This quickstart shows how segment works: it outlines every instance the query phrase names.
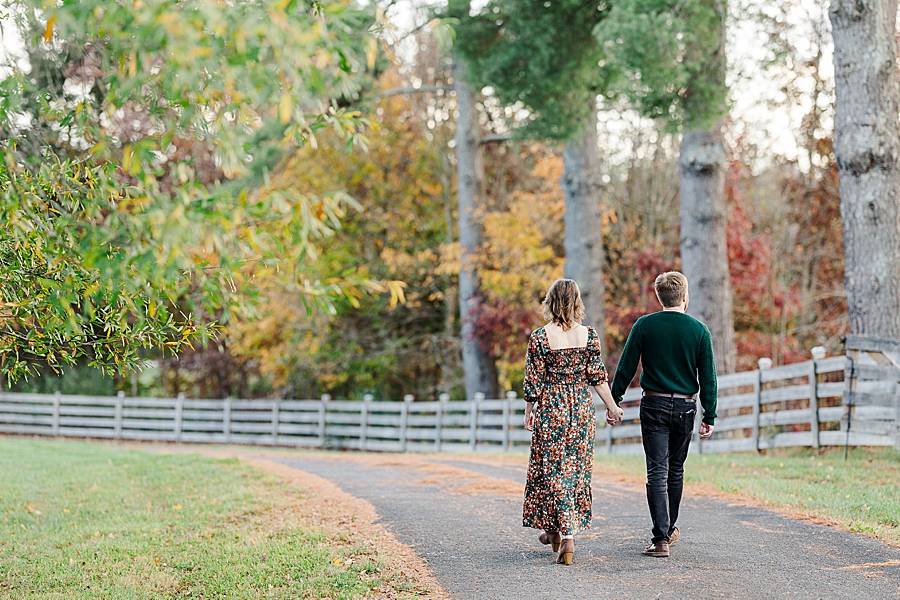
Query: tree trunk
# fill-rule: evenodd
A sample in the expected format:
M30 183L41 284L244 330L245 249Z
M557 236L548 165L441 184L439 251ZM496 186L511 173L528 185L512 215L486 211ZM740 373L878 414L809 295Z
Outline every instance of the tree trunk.
M603 275L604 255L600 191L598 145L596 122L592 121L584 130L582 134L566 143L563 153L564 169L560 182L564 194L565 208L564 224L565 228L564 246L565 254L564 275L578 283L585 307L585 324L594 326L601 340L605 340L604 284Z
M845 283L850 333L876 337L900 339L900 171L897 166L900 155L900 126L898 120L900 101L896 60L898 51L896 37L897 0L833 0L830 9L834 47L835 84L836 98L834 148L840 179L841 210L845 253Z
M732 373L736 367L733 315L733 300L727 252L726 231L726 213L724 190L726 154L719 125L710 130L684 132L679 159L680 181L680 245L683 271L689 282L689 314L706 324L710 331L715 355L716 370L721 373Z
M459 115L457 119L455 137L457 164L458 230L461 260L459 278L459 305L461 321L461 340L466 398L473 399L476 393L483 393L489 398L499 397L496 368L493 360L481 346L475 335L471 312L477 305L480 295L480 284L477 271L476 259L482 245L483 232L477 213L481 196L481 165L474 100L467 84L463 65L457 61L454 65L454 86Z

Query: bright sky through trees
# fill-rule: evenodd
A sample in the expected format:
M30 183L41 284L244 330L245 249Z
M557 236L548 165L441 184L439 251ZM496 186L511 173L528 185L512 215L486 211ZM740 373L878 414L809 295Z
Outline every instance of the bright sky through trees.
M732 90L731 98L732 136L746 135L747 141L760 147L759 162L767 164L766 154L771 152L798 159L802 169L807 169L806 158L799 149L792 132L809 109L809 100L805 96L792 104L785 96L781 84L791 67L784 65L765 66L773 59L771 50L766 47L765 24L761 23L760 13L775 18L774 13L784 12L792 41L800 48L815 52L811 39L824 37L823 75L833 84L830 30L827 17L827 6L815 0L787 0L777 3L769 3L758 0L731 0L728 34L729 84ZM633 149L628 135L642 121L634 111L601 106L600 135L607 153L605 160L615 162L625 160ZM386 13L396 29L395 34L399 40L429 18L429 9L437 3L414 0L402 0L392 4ZM21 39L10 20L4 18L0 23L0 53L19 54ZM398 46L397 57L406 62L413 59L415 40L407 37ZM479 10L485 2L473 2L473 10ZM799 84L808 87L814 83L807 78ZM0 11L5 10L6 1L0 3Z

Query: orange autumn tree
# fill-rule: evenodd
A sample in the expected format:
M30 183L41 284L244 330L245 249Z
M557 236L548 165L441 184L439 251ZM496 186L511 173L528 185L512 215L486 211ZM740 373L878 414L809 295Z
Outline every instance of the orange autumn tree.
M518 154L495 149L491 154L492 162L488 190L492 193L492 208L482 215L485 242L478 260L478 271L482 280L483 296L474 314L476 334L496 361L501 389L519 389L524 375L524 359L528 336L532 330L543 324L539 308L544 294L553 280L563 276L563 254L562 250L564 201L558 182L563 169L562 156L539 143L527 143Z
M342 227L320 243L321 253L307 278L327 282L333 276L403 281L403 303L397 295L347 297L337 302L330 313L308 312L294 294L271 287L261 321L233 327L229 332L234 352L257 363L260 376L266 380L270 393L296 397L314 397L325 391L337 397L361 398L367 392L379 399L397 399L408 393L425 399L458 385L458 342L447 314L455 309L452 276L438 271L443 245L448 241L450 210L449 167L443 153L451 133L446 126L431 127L420 100L398 95L378 100L373 117L379 128L370 134L368 149L348 151L342 140L322 135L318 150L304 149L292 155L272 178L290 179L299 194L309 189L341 189L358 203L359 209L340 217ZM387 74L383 87L396 87L396 76Z

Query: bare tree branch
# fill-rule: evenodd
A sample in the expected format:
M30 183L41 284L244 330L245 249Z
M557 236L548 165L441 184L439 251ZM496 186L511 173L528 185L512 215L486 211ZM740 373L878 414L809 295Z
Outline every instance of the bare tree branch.
M453 87L444 85L424 85L419 87L404 87L388 90L375 95L379 98L383 98L398 95L418 93L443 92L448 92L453 91Z
M482 137L479 141L479 145L486 145L486 144L503 142L512 140L514 136L510 133L503 133L501 134L493 134Z

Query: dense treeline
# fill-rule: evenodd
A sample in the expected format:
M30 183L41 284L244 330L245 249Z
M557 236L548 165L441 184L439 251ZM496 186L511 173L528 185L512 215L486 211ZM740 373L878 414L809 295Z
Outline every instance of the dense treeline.
M86 350L60 362L59 351L72 351L61 307L58 346L32 344L11 363L12 343L4 350L4 370L69 365L62 385L140 393L224 397L402 397L431 398L520 390L526 337L540 323L539 302L550 281L565 274L581 281L588 301L588 320L605 332L605 357L612 370L633 321L657 307L651 280L661 270L682 269L696 282L695 311L714 329L723 371L753 368L762 355L780 364L806 359L813 345L838 353L848 328L870 334L871 302L858 293L848 319L843 251L850 235L855 258L874 240L889 256L866 264L892 299L894 241L880 229L844 232L853 203L868 202L890 227L897 208L866 188L869 170L840 153L862 151L834 142L832 120L851 128L828 68L832 22L843 27L840 1L827 12L786 2L749 16L763 37L769 61L757 68L775 92L761 110L795 116L790 130L761 136L752 111L729 110L744 75L726 71L727 29L740 20L714 2L632 1L601 5L496 0L474 11L462 0L431 13L402 40L379 13L336 13L341 33L331 46L336 62L312 62L331 79L303 94L287 80L250 101L258 121L237 136L226 117L217 131L205 132L161 119L128 129L131 145L122 143L124 125L87 121L77 135L92 136L113 150L73 149L64 135L47 146L70 160L118 166L130 196L186 198L187 214L154 224L171 245L146 251L133 269L155 276L153 297L142 301L134 288L119 313L101 315L94 327L120 323L102 355ZM110 60L90 58L106 48L97 36L87 58L78 49L90 33L66 40L72 58L42 62L59 73L54 93L76 108L62 82L73 77L72 59L95 69L90 81L102 81ZM34 127L8 136L6 165L20 163L25 142L37 145L66 118L59 109ZM124 364L114 354L135 323L142 324L150 343L134 344ZM128 68L98 91L97 111L128 87ZM39 19L31 22L33 48L66 33ZM280 9L302 29L323 16L290 2ZM177 263L186 282L150 267L166 258L153 250L188 257ZM149 64L166 56L164 51L130 75L152 92L158 83ZM89 362L115 374L104 383L86 381L80 368ZM35 323L3 316L6 335L23 336ZM104 302L87 280L65 297ZM52 389L61 382L45 378L15 384L20 388ZM7 203L26 191L40 205L41 191L5 186ZM662 33L654 53L639 50L656 27ZM296 61L315 54L315 43L295 50ZM151 368L138 376L130 369L143 358ZM896 14L896 4L885 1L877 15ZM124 110L140 113L136 99L125 99ZM171 317L150 319L160 305ZM223 150L245 157L222 162ZM197 245L199 239L239 240ZM82 335L84 349L96 343Z

